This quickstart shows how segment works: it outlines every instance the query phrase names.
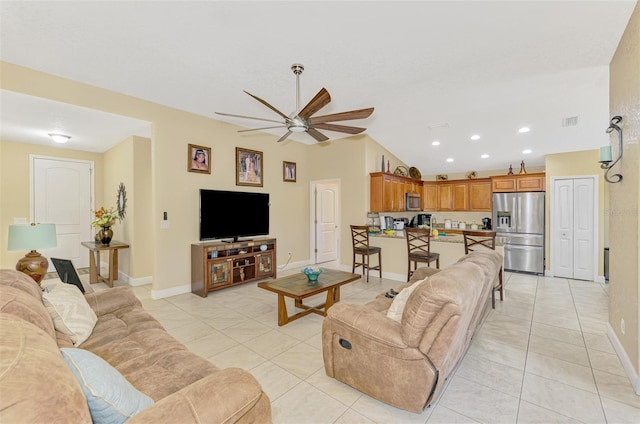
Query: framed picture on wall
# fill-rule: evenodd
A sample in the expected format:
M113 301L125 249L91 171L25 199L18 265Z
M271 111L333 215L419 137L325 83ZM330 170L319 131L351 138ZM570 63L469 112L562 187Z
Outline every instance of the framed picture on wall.
M283 181L288 182L296 182L296 163L292 162L283 161Z
M250 150L236 147L236 185L243 186L252 186L263 187L263 153L258 151Z
M188 146L188 156L187 161L188 163L187 168L189 172L201 173L210 174L211 172L211 148L205 146L201 146L190 144Z

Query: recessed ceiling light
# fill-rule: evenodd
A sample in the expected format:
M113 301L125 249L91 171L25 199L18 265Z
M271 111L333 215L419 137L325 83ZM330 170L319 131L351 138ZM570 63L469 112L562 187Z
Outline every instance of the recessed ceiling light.
M530 128L528 127L523 127L518 130L519 133L526 133L530 131Z
M60 134L54 133L49 133L48 135L57 143L66 143L71 137L67 135Z
M455 160L452 158L447 158L446 161L448 162L452 162Z
M532 150L530 149L526 149L521 152L524 154L528 154L532 153Z
M491 157L487 154L482 154L481 157L483 159L485 159Z
M476 141L474 140L479 140L480 138L481 137L477 134L475 134L471 136L470 139Z
M433 141L431 144L434 146L439 146L440 144L440 142L436 140L437 141Z

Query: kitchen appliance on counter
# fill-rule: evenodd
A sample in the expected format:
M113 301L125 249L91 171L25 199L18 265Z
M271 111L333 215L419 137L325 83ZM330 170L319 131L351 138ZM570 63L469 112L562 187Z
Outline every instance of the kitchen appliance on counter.
M482 229L485 230L491 230L492 228L491 218L486 217L482 219Z
M391 216L384 216L382 220L381 221L381 228L382 230L387 229L395 229L394 224L394 218Z
M425 214L421 213L414 216L411 220L409 227L422 227L426 226L431 227L431 214Z
M406 227L407 227L409 222L408 218L395 218L394 220L394 224L393 228L396 230L402 230Z
M521 193L494 193L493 198L493 220L497 236L504 238L504 270L526 272L540 274L544 274L544 237L545 223L544 219L545 205L545 192L523 192Z

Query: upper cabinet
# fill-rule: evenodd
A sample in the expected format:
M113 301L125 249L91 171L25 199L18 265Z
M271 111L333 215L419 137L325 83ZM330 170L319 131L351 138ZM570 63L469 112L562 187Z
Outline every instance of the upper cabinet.
M435 182L423 182L423 210L428 211L491 211L492 207L492 200L491 179L458 180Z
M422 195L422 181L387 173L380 172L370 173L370 212L397 212L406 210L406 202L405 197L406 193Z
M469 211L492 211L492 187L490 179L479 179L477 180L471 180L468 182L469 190Z
M545 182L546 180L545 173L534 173L532 174L517 174L491 177L493 192L520 192L545 191Z

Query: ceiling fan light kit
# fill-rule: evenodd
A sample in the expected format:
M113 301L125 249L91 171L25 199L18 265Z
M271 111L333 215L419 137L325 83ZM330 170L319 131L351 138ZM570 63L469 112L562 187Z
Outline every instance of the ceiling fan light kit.
M331 101L330 93L323 87L305 107L300 110L300 86L299 77L305 67L301 64L294 64L290 67L296 78L296 109L288 116L264 100L244 90L244 92L273 111L281 117L283 121L218 112L214 112L219 115L278 123L280 125L250 129L239 130L238 132L244 132L278 128L286 128L287 132L277 141L282 142L293 133L299 133L306 132L318 142L326 141L330 139L317 129L339 132L355 135L364 132L366 128L334 124L330 122L343 121L368 118L374 111L374 107L314 117L312 116Z

